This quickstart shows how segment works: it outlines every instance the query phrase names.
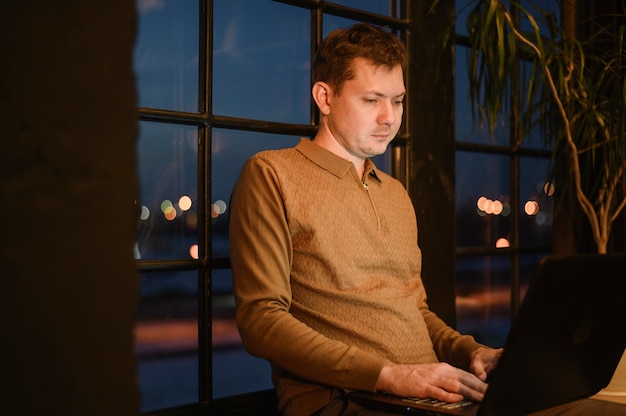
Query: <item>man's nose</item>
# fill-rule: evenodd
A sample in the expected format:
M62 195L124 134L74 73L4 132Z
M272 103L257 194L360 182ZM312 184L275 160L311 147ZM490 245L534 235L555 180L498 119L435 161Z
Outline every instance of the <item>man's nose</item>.
M385 100L381 102L379 118L379 124L386 124L390 126L394 124L396 120L396 115L393 101L387 101Z

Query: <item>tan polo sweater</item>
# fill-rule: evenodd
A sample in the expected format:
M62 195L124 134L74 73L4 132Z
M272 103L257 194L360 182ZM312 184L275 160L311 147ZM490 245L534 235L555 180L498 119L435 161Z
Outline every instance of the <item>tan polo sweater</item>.
M233 279L237 305L237 321L244 345L250 353L271 361L274 380L279 396L279 409L286 415L308 415L328 403L332 386L350 389L373 390L379 373L386 362L407 363L430 363L442 360L464 368L469 365L469 353L479 346L472 337L462 336L444 324L428 307L421 277L421 253L418 246L416 218L411 201L400 182L380 171L368 159L363 181L359 178L353 164L303 138L295 148L261 152L247 162L234 189L230 207L230 233Z

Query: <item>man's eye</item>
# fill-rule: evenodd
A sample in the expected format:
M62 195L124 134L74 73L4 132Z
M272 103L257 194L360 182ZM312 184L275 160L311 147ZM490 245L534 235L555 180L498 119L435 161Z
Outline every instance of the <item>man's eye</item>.
M404 100L396 100L395 99L394 104L402 106L404 104Z

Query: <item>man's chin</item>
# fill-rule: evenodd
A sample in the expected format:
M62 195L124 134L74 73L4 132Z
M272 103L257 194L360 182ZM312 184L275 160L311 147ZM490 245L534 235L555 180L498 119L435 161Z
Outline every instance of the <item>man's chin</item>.
M387 151L389 143L385 142L386 143L381 143L373 146L369 149L368 153L368 157L370 157L370 158L384 154Z

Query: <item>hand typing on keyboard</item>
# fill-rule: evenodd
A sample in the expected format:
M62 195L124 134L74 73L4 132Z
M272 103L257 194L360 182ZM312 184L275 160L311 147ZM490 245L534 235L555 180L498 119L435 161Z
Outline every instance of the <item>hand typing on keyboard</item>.
M459 402L466 400L481 402L487 387L486 383L473 374L445 363L421 364L413 365L389 363L382 369L376 384L376 390L400 396L408 397L431 398L450 403Z
M482 347L474 350L471 355L470 371L483 381L486 381L488 375L496 366L503 351L503 348L495 349Z

